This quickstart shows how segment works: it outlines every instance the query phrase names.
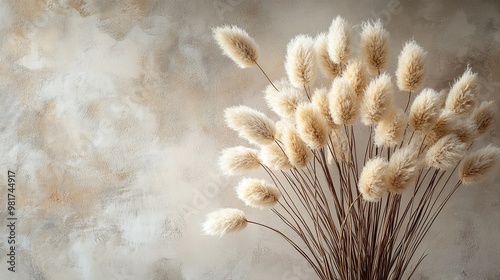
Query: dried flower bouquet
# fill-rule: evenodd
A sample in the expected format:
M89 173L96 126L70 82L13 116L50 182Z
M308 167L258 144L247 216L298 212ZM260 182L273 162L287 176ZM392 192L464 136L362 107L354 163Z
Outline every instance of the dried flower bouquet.
M230 107L224 111L227 125L252 144L253 148L240 146L224 149L220 159L221 168L228 174L236 176L261 167L269 176L268 180L244 178L236 189L236 194L247 206L269 209L281 219L290 232L286 234L274 227L247 218L243 211L231 208L221 209L209 214L203 226L205 234L221 236L253 224L274 231L292 245L305 259L320 279L393 279L410 278L424 256L420 257L410 266L416 250L436 218L455 191L463 184L472 184L482 181L500 157L500 149L491 145L477 149L472 148L473 142L488 132L492 125L495 109L493 102L483 102L476 107L477 75L467 68L448 90L422 89L425 75L426 51L413 40L408 41L400 52L394 81L390 74L383 71L387 68L389 35L379 20L362 23L360 38L360 58L351 58L351 28L344 18L338 17L333 20L329 31L314 37L299 35L289 42L285 60L286 78L273 83L258 63L259 51L257 44L244 30L234 26L214 28L214 37L225 54L241 68L257 66L271 83L265 90L265 101L280 119L276 122L261 112L245 106ZM318 68L332 82L329 88L320 87L313 89ZM397 90L408 94L408 102L405 109L398 108L393 100ZM358 119L370 132L363 138L352 129ZM418 93L411 104L412 95Z

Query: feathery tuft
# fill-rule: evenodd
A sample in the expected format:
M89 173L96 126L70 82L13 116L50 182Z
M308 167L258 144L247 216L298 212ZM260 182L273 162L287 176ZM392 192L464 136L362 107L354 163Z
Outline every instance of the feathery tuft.
M479 182L484 179L487 174L491 171L496 163L496 161L500 159L500 148L493 146L491 144L467 156L463 161L459 169L459 175L461 182L468 185Z
M365 68L361 62L361 61L357 59L349 60L349 61L342 75L342 77L346 78L349 82L359 98L363 95L368 79L367 74Z
M472 72L470 68L467 68L463 75L459 79L455 81L447 97L445 107L456 114L459 115L465 114L467 112L474 106L475 102L475 97L477 93L478 88L477 83L477 74Z
M392 104L392 99L394 91L390 76L384 73L383 73L371 81L366 89L361 106L361 118L362 122L366 125L373 125L378 123L388 113L390 108Z
M203 226L203 230L204 234L209 235L215 235L222 236L226 234L244 229L247 225L247 221L244 212L238 209L228 208L224 208L215 211L207 215L207 219Z
M379 146L391 147L399 144L403 137L404 131L407 123L407 116L402 109L398 108L390 109L388 114L380 121L375 130L374 140L376 145Z
M223 26L213 29L214 37L226 56L230 58L241 68L247 68L256 65L259 54L258 47L254 39L250 37L246 31L236 26Z
M444 136L451 133L453 125L456 121L455 122L456 115L448 110L443 109L437 119L437 120L432 129L427 132L425 139L424 144L428 146L432 145Z
M297 131L292 128L290 128L285 131L284 135L283 140L286 153L291 164L295 167L301 168L305 166L312 158L312 154L310 150L307 146L305 142L301 139Z
M236 146L238 147L233 147L223 150L222 154L219 160L219 164L222 170L227 174L231 175L242 174L258 168L259 168L261 163L259 159L257 150L241 146Z
M302 89L305 86L311 85L315 79L315 63L314 40L310 36L298 35L288 43L285 65L286 72L289 80L294 87Z
M462 158L466 151L467 145L459 140L457 136L453 134L449 134L438 141L432 146L428 150L425 157L425 161L428 167L432 167L438 169L446 169L454 165Z
M439 101L440 97L438 93L431 89L424 89L415 99L412 104L410 111L409 118L409 122L415 131L425 132L431 129L437 120L439 115Z
M359 181L359 190L362 195L364 200L372 202L378 202L386 190L386 171L388 166L388 162L384 159L380 158L374 158L366 162L361 173Z
M237 106L233 107L225 108L225 121L228 126L239 133L239 136L247 140L252 143L264 145L272 143L275 137L275 127L274 122L262 113L246 106Z
M329 95L330 112L332 116L334 123L339 124L353 124L357 117L359 112L359 99L356 93L350 84L347 79L342 77L343 78L337 78L333 81Z
M413 40L409 40L411 41L406 42L398 58L398 66L396 71L397 83L400 90L406 91L410 91L414 92L420 89L424 78L425 72L425 59L427 52L421 47Z
M307 96L303 90L298 89L291 86L287 87L285 86L281 86L280 91L276 91L273 86L268 86L265 91L265 99L269 107L277 114L281 117L294 122L296 108L299 104L308 102Z
M284 147L279 146L277 143L272 143L272 144L262 147L260 157L263 164L274 169L279 170L287 170L293 167L284 151Z
M479 137L476 127L472 121L468 119L457 119L453 121L453 125L451 129L451 133L453 133L457 135L458 139L462 142L466 143L470 143Z
M361 47L364 58L367 63L369 71L373 74L381 73L379 71L386 67L388 59L388 40L389 34L384 28L382 23L379 18L377 21L373 22L368 21L368 22L363 23L362 27L361 38Z
M387 180L388 184L387 187L389 192L398 193L402 193L406 189L409 184L413 182L415 178L418 171L418 165L417 156L418 148L413 146L407 146L399 149L392 155L388 165L387 172Z
M315 48L316 56L316 60L322 73L328 78L334 78L340 75L342 70L340 64L333 62L330 58L328 51L328 38L326 33L321 33L316 37L314 46Z
M483 102L471 113L470 119L473 124L476 128L478 135L481 136L485 134L491 127L493 123L496 111L495 105L493 101Z
M346 20L339 16L338 16L333 20L329 29L328 38L328 51L330 58L333 62L341 65L345 64L349 58L350 52L350 33L349 26Z
M330 128L334 129L334 128L338 127L338 125L334 123L330 113L328 97L328 90L325 88L319 88L317 89L316 89L312 97L311 102L312 106L318 110L323 116L327 121L328 124Z
M237 188L237 194L238 198L242 200L247 206L258 208L269 208L274 206L278 201L281 195L277 187L268 183L265 180L249 178L244 178L240 183Z
M310 104L302 104L297 108L296 115L296 123L298 132L300 136L307 145L312 149L319 149L323 147L327 144L328 139L328 135L330 131L327 122L320 112Z

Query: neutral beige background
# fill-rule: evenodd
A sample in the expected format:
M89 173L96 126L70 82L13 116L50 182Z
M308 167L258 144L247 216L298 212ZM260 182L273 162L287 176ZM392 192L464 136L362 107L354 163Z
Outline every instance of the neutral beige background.
M397 54L403 42L413 37L428 51L429 73L426 86L444 89L469 65L479 73L481 90L478 100L500 100L500 1L359 1L263 1L239 0L178 1L39 0L0 2L0 186L0 218L6 223L6 174L9 169L17 172L17 273L7 272L6 258L7 248L5 225L0 231L0 279L315 279L302 259L284 242L271 233L252 227L240 233L221 238L201 236L201 225L207 212L223 206L244 207L234 196L233 187L239 179L222 176L216 164L220 149L245 142L224 126L222 109L237 104L263 108L262 90L267 82L256 69L241 70L223 56L212 39L210 27L233 23L244 28L256 39L262 50L261 63L274 80L284 76L283 61L286 43L296 34L314 34L327 30L332 19L339 14L355 25L352 31L357 32L362 21L382 17L391 35L391 58L389 72L394 73ZM500 279L500 177L497 172L481 185L461 188L437 221L423 246L429 255L418 270L415 279ZM248 215L268 223L277 223L268 212L247 210ZM485 141L499 145L498 122ZM397 102L405 103L402 94Z

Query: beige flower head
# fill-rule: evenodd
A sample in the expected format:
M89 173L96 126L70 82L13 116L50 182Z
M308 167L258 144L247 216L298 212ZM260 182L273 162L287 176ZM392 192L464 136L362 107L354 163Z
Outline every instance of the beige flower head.
M432 146L428 150L425 157L425 162L427 166L432 167L438 169L446 169L456 164L464 155L468 146L465 143L461 142L455 134L449 134L438 141Z
M346 20L339 16L333 20L331 25L329 29L328 38L328 52L331 60L335 63L343 65L348 61L350 53L350 28Z
M387 185L388 191L395 193L401 193L414 181L418 171L418 161L417 159L418 147L410 146L406 146L397 150L391 157L388 165L387 172Z
M274 206L278 201L281 196L280 192L275 186L270 184L264 180L250 178L246 178L241 181L236 190L238 198L242 200L247 206L258 208L269 208Z
M412 104L410 111L409 118L409 122L415 131L421 132L425 132L431 129L436 122L439 116L439 101L440 97L438 93L431 89L424 89L415 99Z
M328 139L328 135L330 132L327 122L320 112L314 107L310 104L301 104L297 109L296 116L296 120L297 130L300 136L307 145L312 149L319 149L323 147L327 144Z
M292 128L290 128L285 131L283 139L285 151L291 164L295 167L300 168L304 167L312 158L312 154L310 150L307 146L305 142L301 139L297 131Z
M329 103L328 96L328 89L324 88L317 88L314 93L312 97L311 102L312 106L318 110L323 116L327 121L328 124L330 128L334 129L334 128L338 127L338 125L334 123L330 113Z
M222 236L226 234L244 229L247 225L247 221L244 212L238 209L228 208L224 208L215 211L207 215L206 221L203 225L203 230L204 234L209 235Z
M359 99L356 93L347 79L343 78L335 78L332 84L329 96L330 112L332 116L334 123L339 124L353 124L358 116L359 110Z
M363 23L362 27L361 38L361 48L364 59L368 65L368 69L372 74L376 74L386 67L388 59L388 42L389 34L384 28L382 23L380 19L374 22L370 21Z
M384 73L371 80L365 92L361 106L361 118L362 122L366 125L374 125L381 121L388 112L391 107L394 91L390 76Z
M343 73L342 77L346 78L349 82L359 98L362 97L365 90L367 84L368 78L365 68L361 61L357 59L349 60Z
M405 128L408 122L408 118L402 109L398 108L394 108L389 110L389 112L379 123L376 127L374 136L375 144L378 146L392 147L399 144L402 140Z
M374 158L366 162L361 173L359 181L359 190L362 195L364 200L371 202L375 202L379 201L382 196L386 191L386 176L388 164L387 160L380 158Z
M472 72L470 68L467 68L463 75L457 80L455 82L451 88L446 100L445 108L453 112L458 115L461 115L466 113L472 109L475 103L475 98L478 90L477 81L477 74Z
M478 135L481 136L485 134L491 127L494 121L495 116L496 112L496 107L493 101L488 102L483 102L471 113L470 119L473 124L476 128Z
M214 36L217 42L224 53L226 55L230 58L241 68L247 68L256 65L259 54L258 47L254 39L250 37L246 31L236 26L221 26L213 29Z
M290 121L294 121L295 117L295 112L298 105L304 103L309 102L307 96L303 90L292 87L286 87L282 86L279 92L275 90L272 86L266 88L265 95L265 99L269 107L277 114L281 117L286 119Z
M233 147L223 150L222 154L219 160L219 164L221 168L226 174L233 175L246 173L252 170L259 168L261 163L260 162L257 150L241 146L236 146L238 147Z
M293 168L293 167L288 158L285 152L285 148L283 146L276 143L272 143L272 144L262 147L260 157L264 165L277 170L287 170Z
M413 40L409 40L411 41L406 42L398 58L398 66L396 71L397 83L400 90L414 92L420 89L421 86L424 79L425 71L425 59L427 52L421 47Z
M331 60L328 51L328 38L326 33L320 33L315 40L315 44L316 60L322 73L328 78L334 78L340 75L342 70L341 65L336 63Z
M314 39L308 36L302 35L298 35L287 44L287 52L285 64L285 69L289 80L294 87L302 89L305 86L309 86L315 81L315 60L316 58L314 48Z
M491 144L467 156L463 161L459 169L459 175L461 182L467 185L477 183L485 179L486 175L492 170L496 163L500 158L500 148L493 146Z
M274 142L276 132L274 122L262 113L246 106L237 106L233 107L230 107L225 110L225 121L228 126L239 133L239 136L255 144L266 145Z

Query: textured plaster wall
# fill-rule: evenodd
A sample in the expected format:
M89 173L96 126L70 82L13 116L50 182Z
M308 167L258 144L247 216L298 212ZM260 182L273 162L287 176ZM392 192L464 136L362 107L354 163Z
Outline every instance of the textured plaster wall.
M17 183L16 273L7 272L7 227L0 227L0 279L315 279L304 261L284 242L271 233L250 226L240 233L220 238L201 236L200 229L206 213L223 206L244 207L234 196L233 188L238 179L221 176L216 163L222 147L245 143L223 124L222 108L236 104L263 107L262 90L266 82L257 69L241 70L223 56L211 37L211 27L223 24L236 24L246 29L262 47L261 63L273 80L284 76L283 58L287 41L299 33L315 34L327 30L333 17L340 14L352 23L381 16L391 34L391 60L389 70L393 73L397 55L403 42L413 37L428 51L429 73L426 85L439 89L446 88L469 64L480 76L480 100L495 100L500 105L500 1L403 1L262 1L240 0L179 1L129 0L119 1L97 0L14 0L0 2L0 222L7 225L6 198L7 169L16 171ZM497 172L483 184L461 188L437 221L423 246L429 254L417 272L416 279L500 279L500 178ZM278 223L269 213L247 209L247 215L268 223ZM485 140L500 145L498 122ZM401 105L406 98L398 96Z

